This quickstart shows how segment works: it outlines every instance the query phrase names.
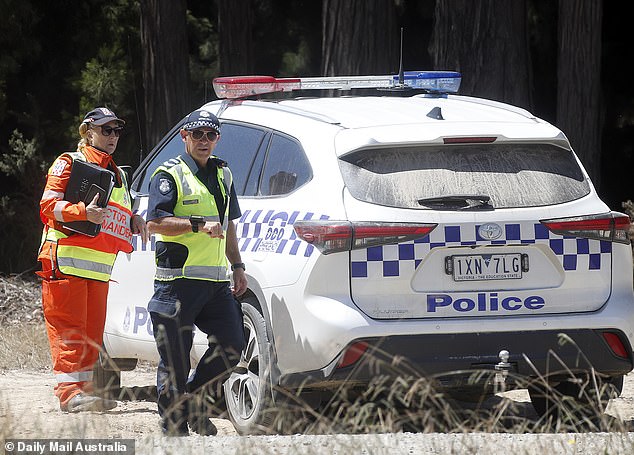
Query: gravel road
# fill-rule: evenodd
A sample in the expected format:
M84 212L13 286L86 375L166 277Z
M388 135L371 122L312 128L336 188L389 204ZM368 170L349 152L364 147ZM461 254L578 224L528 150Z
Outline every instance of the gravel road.
M193 453L238 454L442 454L508 453L519 454L634 454L634 433L625 431L605 433L524 433L520 434L476 432L454 433L398 433L357 435L347 434L326 435L258 436L241 437L237 435L229 421L222 419L213 419L219 431L216 437L191 436L184 438L169 438L162 435L159 429L155 403L141 401L121 402L116 409L106 413L62 414L52 393L54 382L51 372L14 370L0 372L0 434L3 438L122 438L135 440L136 454L180 454ZM624 391L621 397L611 402L606 413L615 421L624 423L623 428L634 427L634 374L626 376ZM515 417L530 420L537 419L525 391L513 391L493 399L498 401L513 400ZM124 372L122 379L123 385L138 386L153 384L155 372L149 371Z

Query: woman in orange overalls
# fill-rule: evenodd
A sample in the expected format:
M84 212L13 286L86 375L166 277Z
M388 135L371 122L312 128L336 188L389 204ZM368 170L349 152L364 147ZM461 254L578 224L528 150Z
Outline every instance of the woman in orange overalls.
M112 158L125 122L117 117L111 110L102 107L90 111L79 126L80 141L76 152L66 152L59 156L48 171L46 184L40 203L40 215L45 227L38 257L43 271L37 272L42 279L42 301L56 380L55 395L59 398L61 410L69 412L109 410L116 406L116 402L92 395L92 370L101 347L106 314L106 303L110 276L118 251L132 252L132 234L140 234L143 242L147 242L147 228L142 217L131 213L131 200L124 172L117 167ZM73 165L78 160L92 163L113 172L115 184L106 206L102 207L97 204L100 195L96 194L91 201L72 203L68 201L65 194ZM75 221L88 221L102 226L100 232L93 237L69 229L63 224Z

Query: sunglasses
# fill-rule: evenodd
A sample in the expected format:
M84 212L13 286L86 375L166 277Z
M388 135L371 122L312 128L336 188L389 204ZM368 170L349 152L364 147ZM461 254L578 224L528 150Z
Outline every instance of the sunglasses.
M214 142L218 139L219 135L217 132L211 131L194 130L189 132L190 135L193 140L199 141L203 139L203 137L206 137L208 141L213 142Z
M102 135L107 137L114 133L115 137L119 137L123 131L124 127L101 126L101 131Z

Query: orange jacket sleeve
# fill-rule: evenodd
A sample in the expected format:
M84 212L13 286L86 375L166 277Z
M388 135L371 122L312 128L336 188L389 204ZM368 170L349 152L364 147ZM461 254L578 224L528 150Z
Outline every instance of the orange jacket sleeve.
M61 155L53 164L48 171L46 183L40 203L40 215L43 222L47 223L51 220L59 222L81 221L86 220L86 210L84 202L80 202L73 204L65 199L65 192L71 171L72 164L72 160L69 156Z

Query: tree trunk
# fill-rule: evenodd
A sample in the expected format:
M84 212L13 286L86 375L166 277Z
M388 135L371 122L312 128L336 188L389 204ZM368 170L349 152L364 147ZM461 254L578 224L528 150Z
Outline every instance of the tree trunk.
M600 168L602 120L600 105L601 45L603 6L602 1L584 0L559 0L558 44L558 60L557 69L558 79L557 102L557 126L564 131L589 174L595 185L599 186Z
M149 150L156 145L162 136L183 116L188 112L190 105L188 97L189 87L189 63L186 27L186 0L163 1L159 0L140 0L140 26L143 66L142 70L144 90L145 122L146 143Z
M253 74L253 66L254 56L252 35L254 16L251 0L218 0L218 24L219 46L219 75L224 76Z
M437 0L435 14L435 22L430 45L430 51L436 70L455 70L462 73L461 93L500 101L531 109L530 83L531 79L527 24L527 11L526 0Z
M400 34L397 24L397 12L394 0L323 0L322 19L322 75L327 76L360 75L365 74L397 74L399 67L399 56Z

